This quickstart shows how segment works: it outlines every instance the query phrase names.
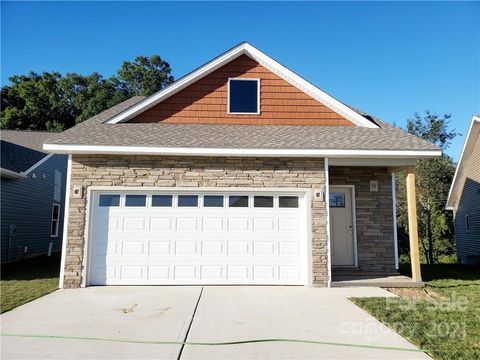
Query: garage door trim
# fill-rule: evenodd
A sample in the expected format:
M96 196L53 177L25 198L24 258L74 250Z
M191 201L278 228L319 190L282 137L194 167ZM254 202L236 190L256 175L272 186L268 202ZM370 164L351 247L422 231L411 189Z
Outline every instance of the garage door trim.
M304 213L306 217L305 239L306 243L302 256L306 264L306 275L304 278L304 285L308 286L312 285L311 233L311 188L259 188L215 187L140 187L118 186L92 186L87 188L85 221L84 244L82 278L82 287L89 286L90 262L91 245L90 236L92 233L92 218L94 205L92 200L96 193L110 193L119 192L123 195L128 192L134 193L140 191L146 193L158 193L163 192L176 195L181 194L221 194L226 195L247 193L251 195L295 195L304 197Z

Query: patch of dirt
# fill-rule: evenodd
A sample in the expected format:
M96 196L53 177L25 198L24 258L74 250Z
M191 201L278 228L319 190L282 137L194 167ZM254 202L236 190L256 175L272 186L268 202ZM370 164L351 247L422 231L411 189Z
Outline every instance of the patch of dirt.
M433 291L433 290L425 288L386 288L386 290L401 297L405 297L419 299L433 299L431 298L437 299L442 297Z

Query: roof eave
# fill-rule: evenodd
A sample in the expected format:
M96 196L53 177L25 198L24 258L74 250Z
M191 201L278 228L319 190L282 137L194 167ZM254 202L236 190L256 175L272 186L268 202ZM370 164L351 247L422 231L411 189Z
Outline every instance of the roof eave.
M26 175L22 173L20 173L7 169L4 168L0 168L0 176L2 177L14 179L22 179L26 178Z
M155 155L188 156L230 156L253 157L257 156L262 157L319 157L342 158L357 158L420 159L431 158L441 156L441 150L426 149L412 150L399 150L357 149L277 149L273 148L267 149L241 148L218 148L160 147L138 146L118 146L96 145L49 144L44 144L44 150L54 153L81 154L112 154L125 155L132 154Z

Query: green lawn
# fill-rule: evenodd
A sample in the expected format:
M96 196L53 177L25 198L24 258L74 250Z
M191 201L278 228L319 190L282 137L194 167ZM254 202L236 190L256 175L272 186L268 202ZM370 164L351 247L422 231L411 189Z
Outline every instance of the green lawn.
M380 298L355 298L351 300L359 306L363 308L385 324L398 332L420 348L426 350L430 356L437 360L466 359L480 359L480 269L458 265L440 265L422 266L422 273L423 279L427 284L425 290L408 290L399 298L390 299ZM402 273L409 275L407 270Z
M0 312L3 313L51 292L58 288L58 281L60 265L60 258L57 256L48 257L44 256L10 264L3 265L2 269L0 285L1 293L1 301Z

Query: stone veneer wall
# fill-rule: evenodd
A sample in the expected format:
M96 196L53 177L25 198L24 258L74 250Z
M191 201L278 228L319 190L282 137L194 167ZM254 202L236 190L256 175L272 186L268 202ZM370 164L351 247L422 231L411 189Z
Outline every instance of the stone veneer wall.
M355 185L356 219L358 259L358 267L360 271L383 272L395 272L394 256L393 223L391 174L386 168L376 167L329 167L329 178L330 186L339 185ZM379 192L370 192L370 180L379 180Z
M316 158L264 158L186 157L91 155L72 155L71 188L76 185L83 186L83 198L70 198L64 280L64 287L69 288L79 287L82 282L84 247L85 221L87 187L94 186L203 187L244 187L261 188L266 187L313 188L325 188L324 160ZM326 211L324 201L315 200L312 193L311 211L312 219L311 223L313 284L317 286L327 286Z

